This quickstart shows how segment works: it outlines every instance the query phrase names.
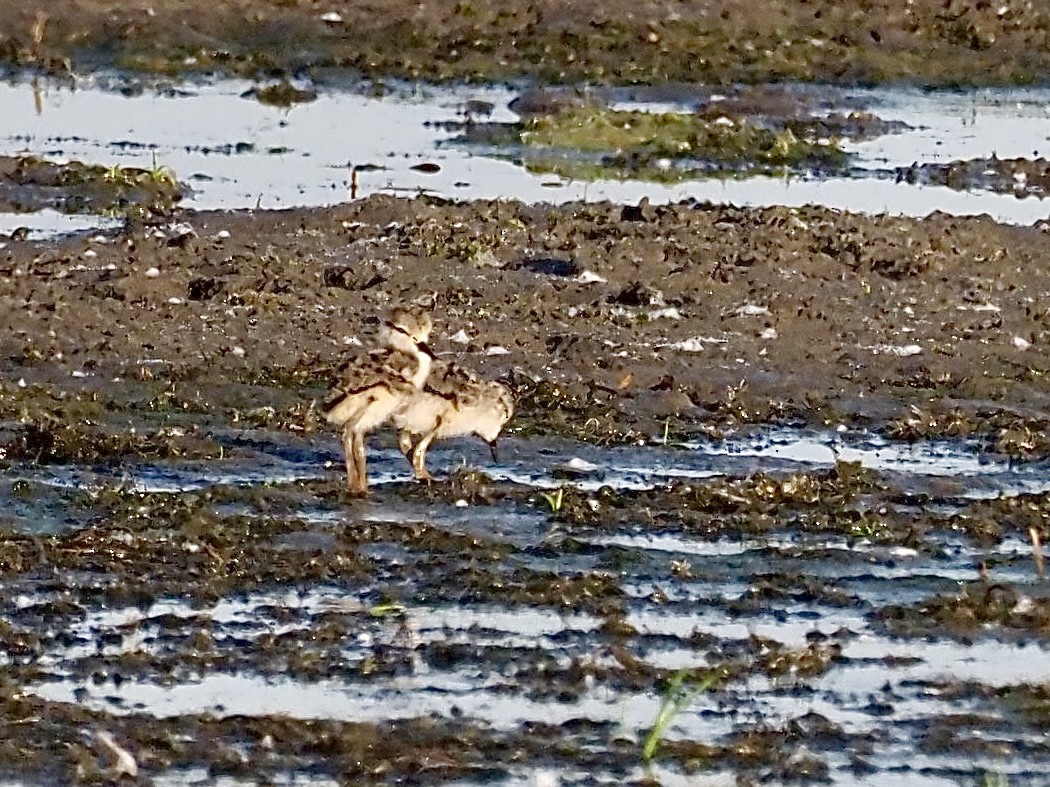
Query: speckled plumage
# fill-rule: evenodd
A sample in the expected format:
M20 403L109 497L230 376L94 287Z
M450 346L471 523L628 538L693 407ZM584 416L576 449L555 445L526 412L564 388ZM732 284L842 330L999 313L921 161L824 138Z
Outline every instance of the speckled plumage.
M383 327L380 339L386 346L349 360L341 366L331 392L325 403L326 420L341 429L349 489L356 492L367 492L367 480L364 435L383 423L406 404L425 384L430 371L432 357L425 343L432 329L431 317L421 310L395 309Z
M493 446L500 433L515 411L512 393L503 385L480 377L472 371L457 364L441 362L434 364L425 387L413 395L393 416L393 422L398 431L399 445L411 464L416 478L422 479L431 478L425 466L426 453L433 440L475 434Z

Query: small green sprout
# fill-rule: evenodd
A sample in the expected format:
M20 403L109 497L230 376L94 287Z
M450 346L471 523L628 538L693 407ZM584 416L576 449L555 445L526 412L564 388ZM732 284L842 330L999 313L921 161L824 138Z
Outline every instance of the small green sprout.
M555 492L551 493L542 492L541 495L548 504L552 513L559 513L562 507L564 498L564 487L559 487Z
M114 164L106 169L103 175L103 179L109 182L118 182L126 179L122 169L119 164Z
M716 685L723 676L721 671L712 672L696 683L686 683L693 673L687 670L679 670L671 678L663 695L661 707L643 745L642 754L644 762L649 763L655 755L664 733L675 717L690 704L696 695L709 690Z
M152 167L147 171L147 175L150 181L157 184L162 184L176 186L176 179L174 174L170 168L158 164L156 152L152 152Z
M370 607L368 611L371 616L377 618L383 618L404 613L405 607L401 604L397 602L384 602Z

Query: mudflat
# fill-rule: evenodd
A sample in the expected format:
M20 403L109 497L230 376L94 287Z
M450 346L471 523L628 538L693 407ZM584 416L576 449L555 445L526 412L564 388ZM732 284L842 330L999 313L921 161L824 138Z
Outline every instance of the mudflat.
M436 349L494 376L506 376L524 398L518 423L600 440L631 433L687 432L753 422L870 425L903 435L980 433L994 440L1022 424L1033 431L1018 451L1043 451L1047 407L1046 389L1050 236L1045 227L1010 227L979 218L863 216L816 208L743 209L698 204L630 207L607 205L528 206L507 202L448 203L440 200L375 197L327 209L180 213L176 222L48 242L10 241L0 256L4 288L0 316L7 379L31 385L13 392L12 403L26 401L35 383L119 404L132 383L189 400L210 417L242 407L243 385L265 385L253 394L258 405L280 403L303 409L323 394L332 370L359 342L370 343L378 319L393 305L421 299L434 305Z
M201 212L179 206L182 186L160 161L141 169L0 159L3 206L13 211L56 206L122 214L120 227L43 240L20 228L0 240L0 775L24 783L596 783L817 783L1042 784L1047 770L1046 602L1048 355L1050 223L1011 227L984 217L859 215L820 207L742 208L704 203L535 205L374 195L319 208ZM1050 13L1036 3L882 2L531 3L57 2L11 0L0 20L0 56L11 70L58 76L115 68L134 82L144 75L240 74L277 81L254 97L286 106L315 96L297 84L392 78L729 84L789 79L1015 85L1047 74ZM335 437L319 409L338 363L371 344L387 310L407 302L427 304L435 318L434 349L510 386L518 402L503 464L483 465L468 440L434 452L435 484L412 483L388 432L370 438L374 473L386 475L367 498L347 494ZM990 160L898 171L899 178L967 187L990 178L1005 192L1041 195L1045 162ZM837 121L864 127L878 118L852 114ZM465 110L467 132L492 132ZM799 451L770 451L787 438Z
M587 0L508 3L492 0L449 3L314 1L221 0L165 2L101 0L10 0L0 21L0 59L11 65L43 67L55 72L103 67L165 73L215 71L253 76L324 74L327 69L353 69L359 76L487 80L529 76L545 81L729 83L798 80L861 82L908 81L929 85L1010 84L1043 80L1050 64L1050 10L1038 2L992 3L967 0L864 0L847 4L830 0L774 0L758 3L735 0L669 4L652 0L635 2Z

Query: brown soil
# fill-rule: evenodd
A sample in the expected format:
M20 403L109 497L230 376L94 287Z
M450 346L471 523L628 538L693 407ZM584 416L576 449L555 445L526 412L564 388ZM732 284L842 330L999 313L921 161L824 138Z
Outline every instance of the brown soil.
M322 76L328 68L349 68L368 77L401 76L424 79L534 77L544 81L657 82L672 80L720 83L790 79L874 82L904 80L933 84L1028 82L1044 78L1050 63L1050 9L1039 3L993 3L968 0L867 0L846 4L833 0L778 0L758 4L741 0L669 5L655 0L507 3L489 0L444 4L421 4L404 0L382 2L229 0L156 3L145 0L10 0L0 23L0 57L9 64L60 72L117 66L140 71L175 73L216 70L257 76L309 71Z
M1047 256L1050 239L1042 228L1007 227L986 219L866 217L822 209L573 205L557 208L504 202L462 204L377 197L332 208L278 212L180 213L182 225L131 225L124 232L45 243L10 240L1 252L0 347L6 390L0 401L7 416L35 419L69 416L77 423L126 424L129 409L165 421L187 410L215 421L312 429L320 422L311 403L322 396L332 371L356 341L370 342L376 321L391 305L421 298L433 302L436 350L511 382L522 401L518 429L538 428L600 441L771 421L875 424L897 438L984 433L1011 454L1045 453L1050 359ZM463 330L466 344L450 341Z
M918 657L885 655L886 688L865 698L849 689L848 712L872 717L870 731L851 732L814 712L770 722L752 698L831 696L818 677L841 670L860 618L897 638L1046 642L1043 560L986 546L1047 541L1050 494L961 502L967 477L908 491L893 477L843 462L826 471L686 481L637 492L564 488L553 494L461 470L439 485L382 484L369 502L347 497L338 467L319 480L145 493L115 480L123 465L218 464L257 441L312 442L293 434L324 429L317 407L334 369L394 303L432 303L436 350L510 383L518 397L517 433L554 432L605 444L779 422L871 425L898 439L979 434L992 449L1024 457L1050 454L1048 227L1005 227L987 219L866 217L823 209L465 203L376 196L326 209L192 213L171 206L135 212L124 230L39 242L0 237L0 737L0 775L33 783L149 783L154 775L282 781L326 777L346 783L505 781L542 768L571 783L654 783L620 725L574 717L561 725L516 720L504 731L460 713L368 722L209 711L160 718L119 698L124 682L173 687L217 675L404 691L397 679L416 673L494 678L507 697L568 705L589 693L669 695L677 684L714 685L688 712L723 715L732 732L692 742L670 734L656 757L676 771L727 770L743 783L826 783L838 767L900 775L933 756L968 764L950 778L977 782L977 762L1030 769L1010 779L1033 785L1045 772L1046 686L916 681L903 671ZM338 66L371 76L587 78L602 81L820 79L1006 82L1031 79L1050 65L1050 12L1028 6L915 0L683 4L672 12L658 3L410 4L12 0L0 21L0 58L10 65L58 73L100 67L326 77ZM599 624L593 632L487 640L477 625L417 638L418 621L435 609L587 613ZM689 541L750 539L740 556L628 548L602 535L682 534ZM814 625L801 646L704 627L708 612L745 623L796 619ZM631 613L686 612L697 628L674 636L641 630ZM47 170L15 189L51 204L72 186ZM656 667L666 646L687 647L707 669ZM49 701L31 692L50 680L75 686L72 702ZM220 620L210 609L227 601L247 606L246 619ZM260 101L309 100L286 81ZM311 608L300 599L326 587L341 603ZM69 486L26 464L63 464ZM855 610L858 620L830 627L836 609ZM916 715L912 701L934 697L938 707ZM91 210L106 202L109 187L86 197ZM119 192L112 206L153 198ZM463 526L461 502L482 512Z

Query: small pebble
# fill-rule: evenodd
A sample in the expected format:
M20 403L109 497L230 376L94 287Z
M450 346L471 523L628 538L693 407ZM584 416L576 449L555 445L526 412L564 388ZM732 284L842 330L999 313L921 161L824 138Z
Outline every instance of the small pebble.
M585 270L576 277L575 281L581 284L606 283L608 280L594 272L589 270Z
M145 276L151 278L156 278L160 276L160 272L159 268L155 267L149 267L144 273Z

